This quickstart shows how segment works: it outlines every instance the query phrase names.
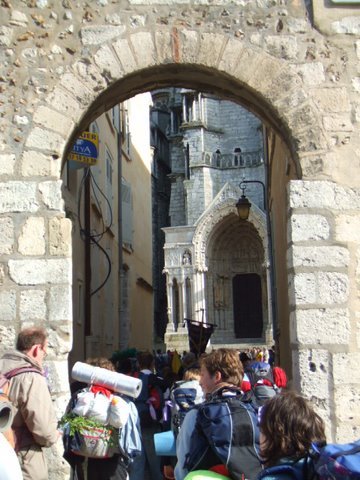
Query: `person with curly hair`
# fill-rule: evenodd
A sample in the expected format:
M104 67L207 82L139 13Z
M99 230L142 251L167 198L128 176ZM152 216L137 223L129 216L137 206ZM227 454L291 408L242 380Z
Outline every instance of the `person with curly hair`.
M320 416L315 411L309 402L295 391L285 391L269 399L262 408L260 414L260 453L265 469L259 476L258 480L290 480L294 478L291 474L292 467L299 472L299 478L307 478L309 471L312 467L308 454L313 443L322 444L326 443L324 423ZM280 466L289 466L288 473L286 468L281 469L268 467Z

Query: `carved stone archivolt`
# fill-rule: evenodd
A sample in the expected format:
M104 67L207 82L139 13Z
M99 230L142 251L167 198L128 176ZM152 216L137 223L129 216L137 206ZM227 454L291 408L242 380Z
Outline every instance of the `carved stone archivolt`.
M221 224L229 217L233 217L234 221L239 221L235 205L241 193L239 188L233 188L230 184L226 184L207 210L204 213L197 222L193 239L194 251L194 263L196 271L207 271L209 266L208 263L208 248L211 238L218 229L221 229ZM264 249L264 254L263 259L267 259L267 239L266 216L255 204L252 204L248 221L244 223L244 229L249 225L255 229L260 239ZM255 257L258 254L254 253Z

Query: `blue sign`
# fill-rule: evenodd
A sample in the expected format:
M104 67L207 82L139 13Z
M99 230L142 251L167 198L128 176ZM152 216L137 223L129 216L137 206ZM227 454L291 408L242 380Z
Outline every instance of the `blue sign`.
M89 132L83 132L81 136L77 139L69 155L69 160L89 165L94 165L97 163L98 153L98 134Z

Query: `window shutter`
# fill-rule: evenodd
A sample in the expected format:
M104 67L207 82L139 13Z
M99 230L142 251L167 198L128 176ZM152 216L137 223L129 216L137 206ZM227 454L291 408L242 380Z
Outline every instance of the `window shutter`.
M122 228L123 244L130 246L132 246L133 239L132 210L132 192L131 185L122 178Z

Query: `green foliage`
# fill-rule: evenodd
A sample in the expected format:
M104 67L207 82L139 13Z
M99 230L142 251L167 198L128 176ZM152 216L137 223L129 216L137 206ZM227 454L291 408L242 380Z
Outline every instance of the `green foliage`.
M105 425L91 418L79 416L70 413L63 416L58 423L58 428L65 428L65 426L69 426L69 435L73 436L77 433L81 435L84 431L90 431L95 429L102 433L98 436L105 442L109 444L109 446L116 446L118 443L119 430L109 425Z

